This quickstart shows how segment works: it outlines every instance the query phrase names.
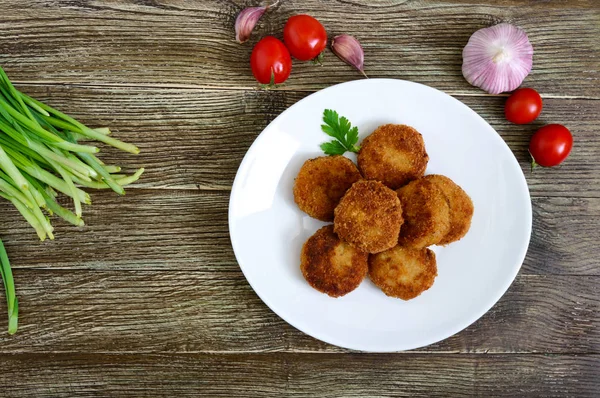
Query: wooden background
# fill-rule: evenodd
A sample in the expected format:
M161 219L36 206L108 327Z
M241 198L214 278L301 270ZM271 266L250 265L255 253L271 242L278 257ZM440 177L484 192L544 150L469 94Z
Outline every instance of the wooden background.
M168 0L0 0L0 63L20 89L95 126L110 126L116 137L137 144L143 152L138 157L107 149L101 158L133 168L143 166L148 171L124 198L108 192L93 192L94 206L85 208L86 227L78 229L56 221L56 241L41 243L12 206L0 201L0 233L12 260L20 304L20 329L14 337L5 334L4 298L0 297L0 397L109 396L355 396L598 396L600 392L600 257L598 242L600 219L600 3L594 0L530 1L502 0L483 5L474 0L337 0L282 0L281 6L263 18L248 44L234 43L233 21L242 6L260 2ZM366 71L370 76L408 79L442 89L476 110L499 132L519 159L530 186L534 213L533 237L523 268L505 296L480 321L445 341L414 351L384 355L356 353L333 347L307 336L282 321L263 304L245 280L234 258L228 235L227 212L230 187L240 161L253 140L275 116L306 95L333 84L361 78L328 51L323 68L296 61L288 83L277 91L259 91L247 64L253 44L264 34L280 36L284 21L294 13L309 13L322 21L330 34L351 33L362 41L366 55ZM490 96L467 84L461 73L461 50L474 30L503 21L525 28L535 49L533 70L524 85L536 88L544 98L544 113L533 125L512 125L503 118L504 95ZM536 126L554 122L566 124L576 136L571 158L559 168L528 171L527 143Z

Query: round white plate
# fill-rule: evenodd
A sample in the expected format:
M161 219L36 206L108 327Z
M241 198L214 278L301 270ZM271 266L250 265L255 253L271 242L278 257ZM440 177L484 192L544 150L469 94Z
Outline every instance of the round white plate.
M388 79L368 79L339 84L311 95L287 109L262 132L248 151L237 172L230 199L229 226L233 249L245 277L259 296L276 314L301 331L328 343L347 348L375 352L386 352L418 348L444 339L467 327L489 310L506 291L516 276L525 257L531 233L532 215L530 198L525 178L515 157L496 131L475 112L451 96L430 87L407 81ZM293 198L294 179L305 160L323 155L318 146L329 138L320 129L323 111L327 108L336 110L359 128L360 141L381 124L396 123L414 126L423 136L430 159L426 173L442 174L451 178L471 196L475 208L471 229L463 239L446 247L432 247L437 255L438 275L433 286L417 298L407 301L388 297L366 278L356 290L343 297L334 299L313 289L304 279L299 268L300 251L303 244L317 229L326 224L311 218L298 209Z

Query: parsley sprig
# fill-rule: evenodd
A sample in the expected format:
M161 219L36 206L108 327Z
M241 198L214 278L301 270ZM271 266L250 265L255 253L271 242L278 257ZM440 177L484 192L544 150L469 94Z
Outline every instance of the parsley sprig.
M358 138L358 127L352 127L351 124L346 117L340 117L336 111L328 109L325 109L323 115L323 121L325 124L321 125L322 131L335 139L331 141L321 144L320 148L328 155L343 155L346 151L358 153L360 146L356 145Z

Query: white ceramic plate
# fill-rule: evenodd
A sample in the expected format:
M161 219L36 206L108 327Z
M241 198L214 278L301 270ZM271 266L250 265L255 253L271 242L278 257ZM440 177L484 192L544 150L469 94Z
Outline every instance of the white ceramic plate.
M278 117L260 134L243 159L234 182L229 206L229 228L235 255L247 280L262 300L279 316L298 329L324 342L351 349L379 352L413 349L437 342L462 330L486 313L501 297L515 278L525 257L531 233L532 213L528 188L519 164L506 144L490 125L466 105L446 94L430 87L406 81L387 79L369 79L340 84L315 93L293 105ZM450 177L472 197L475 209L471 229L464 239L444 247L434 247L437 257L438 275L433 286L417 298L408 301L387 297L367 278L356 290L343 297L334 299L313 289L304 279L298 266L302 244L324 223L311 218L299 210L294 202L292 190L295 177L304 161L322 155L318 146L329 138L320 130L322 114L325 108L334 109L358 126L361 140L381 124L398 123L410 125L422 133L430 159L426 174L437 173Z

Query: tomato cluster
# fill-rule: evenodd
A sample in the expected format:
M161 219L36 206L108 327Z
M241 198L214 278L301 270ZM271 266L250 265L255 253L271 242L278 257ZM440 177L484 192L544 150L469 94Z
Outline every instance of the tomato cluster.
M558 124L549 124L539 129L532 137L529 146L529 151L533 159L533 164L548 167L556 166L564 161L570 153L573 143L573 138L571 133L565 126ZM538 92L531 88L522 88L515 91L508 99L505 104L505 117L511 122L518 124L525 124L535 121L542 111L542 99Z
M256 44L252 52L250 61L252 72L257 81L263 84L281 84L290 76L292 65L291 56L302 61L312 60L318 58L326 46L327 40L326 30L318 20L308 15L296 15L289 18L283 29L284 43L272 36L265 37Z

